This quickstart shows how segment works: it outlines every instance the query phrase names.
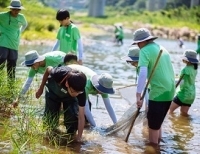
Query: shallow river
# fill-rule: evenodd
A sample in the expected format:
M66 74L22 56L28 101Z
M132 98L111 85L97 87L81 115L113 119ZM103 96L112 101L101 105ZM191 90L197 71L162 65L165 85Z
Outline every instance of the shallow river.
M117 88L124 87L135 83L135 75L136 77L135 69L120 59L127 54L127 50L132 41L128 39L124 41L124 45L120 47L113 44L110 40L106 40L106 37L96 39L90 40L88 39L84 40L85 47L84 56L84 65L87 66L95 71L99 74L103 72L108 72L113 76L114 82L114 86L116 90L116 94L110 96L112 105L116 113L118 120L122 115L134 102L134 98L132 98L135 94L134 88L131 90L124 88L126 95L122 97L117 89ZM179 116L179 110L177 110L175 116L167 115L163 125L163 140L157 150L157 153L170 154L180 153L191 154L199 153L200 149L200 104L198 104L200 101L200 72L196 79L196 87L197 92L195 101L189 111L190 117L185 117ZM84 135L84 142L81 144L74 144L68 147L61 147L58 149L59 153L78 153L95 154L99 153L110 154L129 154L152 153L156 153L152 147L147 145L148 139L146 124L141 122L133 127L128 142L124 141L126 134L114 135L106 136L102 135L96 131L85 130ZM158 39L157 42L167 48L171 55L172 64L173 64L175 72L178 76L180 70L184 67L184 65L181 60L184 49L180 49L176 41ZM92 112L97 124L98 128L113 125L103 103L101 97L99 97L97 105L95 96L91 96L92 104ZM52 47L44 46L22 46L20 52L20 57L18 63L20 64L24 58L23 54L29 50L36 49L41 54L49 51ZM196 49L196 43L185 42L185 48ZM17 67L22 72L26 72L25 68ZM49 147L46 143L44 146Z

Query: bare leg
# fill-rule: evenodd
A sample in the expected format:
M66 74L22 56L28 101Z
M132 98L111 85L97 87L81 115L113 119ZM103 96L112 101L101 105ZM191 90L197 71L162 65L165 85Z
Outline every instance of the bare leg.
M154 130L149 128L149 139L150 143L158 144L159 143L158 140L159 142L160 133L160 129L158 130Z
M188 106L181 106L180 112L181 110L181 115L186 116L188 116L188 111L190 107Z
M160 128L159 131L159 138L158 142L159 144L162 140L163 142L162 135L162 128Z
M176 109L180 106L178 105L172 101L172 102L169 109L169 113L172 114L174 111Z

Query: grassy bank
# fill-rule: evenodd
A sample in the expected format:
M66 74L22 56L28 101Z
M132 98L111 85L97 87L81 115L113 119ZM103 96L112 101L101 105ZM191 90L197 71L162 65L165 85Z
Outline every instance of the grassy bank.
M199 14L200 7L195 7L191 9L188 9L184 7L179 8L171 10L163 10L155 12L141 11L136 11L129 7L123 8L107 7L105 10L105 16L100 18L93 18L87 16L87 11L77 12L71 10L71 19L76 23L80 23L80 29L83 34L92 33L96 35L100 34L102 32L97 28L91 27L91 23L99 25L112 25L117 22L122 22L125 28L133 28L133 22L138 22L143 24L148 23L155 26L159 26L171 28L180 28L185 26L192 30L197 30L195 31L200 32L200 12ZM43 39L54 40L56 37L56 33L59 26L59 22L55 18L56 10L52 9L53 8L48 8L39 3L30 1L28 2L24 2L24 7L27 9L20 12L25 15L29 23L28 27L24 33L23 32L22 38L28 40L45 40ZM1 10L9 10L5 8L1 8Z

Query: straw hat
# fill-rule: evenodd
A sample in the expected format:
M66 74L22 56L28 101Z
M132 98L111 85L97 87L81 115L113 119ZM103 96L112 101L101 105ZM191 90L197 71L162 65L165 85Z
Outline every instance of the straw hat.
M113 88L113 80L111 75L107 73L103 73L100 75L96 75L92 76L91 81L93 86L99 91L103 93L110 94L114 94L115 92Z
M22 5L20 0L13 0L10 2L10 6L6 7L12 9L17 9L22 10L20 9L25 9Z
M133 45L138 43L143 42L147 40L153 40L158 38L159 37L152 36L149 30L145 28L139 28L141 29L137 29L133 34L133 41L135 41L131 44Z
M136 46L131 46L128 50L128 55L121 58L122 60L129 61L136 61L136 63L139 59L139 53L140 49Z
M45 58L44 56L40 56L36 50L34 50L27 52L25 55L25 61L21 63L21 65L30 66L37 62L43 61Z
M197 53L193 50L189 49L185 51L184 55L183 60L187 61L191 63L198 63L197 57Z

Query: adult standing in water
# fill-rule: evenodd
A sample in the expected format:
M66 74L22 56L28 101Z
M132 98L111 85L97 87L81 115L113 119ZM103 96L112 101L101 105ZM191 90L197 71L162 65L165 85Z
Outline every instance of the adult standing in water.
M143 90L145 85L146 79L148 79L153 69L156 62L156 58L159 54L161 49L163 51L161 56L154 71L154 73L150 81L149 103L148 108L147 116L149 131L149 142L156 145L160 142L162 136L160 135L162 134L161 130L162 124L167 113L169 109L171 102L173 99L175 91L175 83L173 65L172 67L170 56L168 52L165 48L154 42L157 37L151 35L149 30L145 28L141 28L136 30L133 34L133 44L137 44L140 49L138 66L140 70L139 73L137 89L136 95L137 103L138 108L141 108L143 104L143 100L141 100L141 94Z
M55 50L59 47L59 50L65 52L66 54L70 52L72 52L77 55L78 59L78 63L81 64L82 64L83 52L83 47L81 38L79 30L76 25L71 22L70 17L70 13L67 11L69 10L61 9L57 11L56 18L60 23L61 26L60 27L57 36L57 41L52 50L54 51Z
M9 79L14 80L15 78L15 73L18 56L18 51L20 40L21 33L24 31L27 26L27 22L25 17L23 14L19 13L24 8L21 3L20 0L12 0L7 8L10 8L10 11L0 13L0 70L2 70L5 66L6 60L7 62L7 74Z

